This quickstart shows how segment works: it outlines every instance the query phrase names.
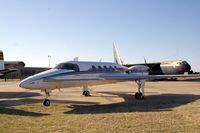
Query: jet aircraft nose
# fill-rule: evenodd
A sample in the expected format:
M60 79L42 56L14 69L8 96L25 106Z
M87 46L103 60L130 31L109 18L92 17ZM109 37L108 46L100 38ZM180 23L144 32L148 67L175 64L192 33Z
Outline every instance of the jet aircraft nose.
M35 82L34 78L35 80L34 76L31 76L23 80L19 83L19 86L22 88L28 89L32 89L35 85Z
M25 79L23 80L19 83L19 87L23 88L27 88L28 86L27 80Z

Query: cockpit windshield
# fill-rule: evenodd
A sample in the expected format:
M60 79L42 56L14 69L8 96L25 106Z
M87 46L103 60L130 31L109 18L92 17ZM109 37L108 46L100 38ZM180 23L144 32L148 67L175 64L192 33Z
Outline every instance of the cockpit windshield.
M179 64L184 65L189 64L185 61L182 61L177 64Z
M77 72L78 70L79 72L79 68L77 64L65 63L61 63L59 64L55 67L53 68L58 69L60 69L73 70Z
M185 61L183 61L183 64L189 64Z

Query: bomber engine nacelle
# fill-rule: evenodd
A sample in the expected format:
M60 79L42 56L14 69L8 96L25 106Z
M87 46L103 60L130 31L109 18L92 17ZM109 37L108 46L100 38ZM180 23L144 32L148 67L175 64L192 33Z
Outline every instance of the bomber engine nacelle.
M150 68L144 65L134 65L136 66L132 66L128 68L128 73L138 73L149 74Z

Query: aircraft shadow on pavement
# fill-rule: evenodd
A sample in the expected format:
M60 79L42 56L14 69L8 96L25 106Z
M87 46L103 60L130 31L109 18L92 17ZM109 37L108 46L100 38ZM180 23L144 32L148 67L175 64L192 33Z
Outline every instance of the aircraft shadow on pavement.
M41 113L33 112L22 110L17 109L14 107L22 105L33 104L40 103L42 109L44 106L42 104L43 103L43 99L37 99L33 97L40 96L42 95L40 93L26 92L0 92L0 114L14 115L25 116L39 117L49 115L51 114ZM92 102L77 101L63 100L51 100L53 104L56 103L75 104L96 104L98 103ZM55 105L51 105L53 106ZM17 98L19 99L16 99Z
M40 93L30 92L0 92L0 107L9 107L23 105L28 103L29 102L33 103L37 102L37 101L33 99L33 100L29 98L33 97L40 96L42 95Z
M0 92L0 99L11 98L23 98L30 97L41 96L41 94L40 93L28 92Z
M170 94L152 95L146 96L144 100L135 100L134 96L129 93L125 92L98 92L102 94L101 97L105 98L108 100L110 99L108 98L121 97L124 99L124 102L119 103L107 104L100 104L97 102L74 101L66 100L60 100L52 99L52 104L51 106L55 106L53 104L58 103L58 104L63 103L69 105L69 107L73 110L66 112L63 113L67 114L91 114L110 113L143 112L149 112L168 111L172 110L172 108L178 107L197 100L200 99L200 95L184 94ZM20 99L16 99L8 98L12 96L5 96L9 99L3 100L2 101L0 96L0 114L18 115L23 116L29 116L38 117L48 115L50 114L38 113L15 109L13 106L18 106L22 105L39 103L41 104L41 108L43 107L42 103L44 99L37 99L33 97L42 95L39 93L35 93L27 92L20 96L19 95L15 95L15 96ZM110 96L108 96L102 95L105 94L110 94Z
M40 113L27 111L16 109L14 107L10 108L11 106L15 106L24 104L26 100L22 99L18 100L14 100L12 99L19 98L25 98L38 96L42 95L40 93L26 92L0 92L0 101L1 99L0 104L0 114L16 115L21 116L26 116L39 117L49 115L49 114ZM6 100L1 100L2 99L8 99Z
M37 99L33 97L42 96L42 94L35 92L0 92L0 107L7 107L18 106L28 104L41 103L42 106L43 98L39 99ZM78 101L65 100L61 100L51 99L51 102L54 103L60 103L77 104L97 104L96 102L92 102ZM2 99L4 100L1 100Z
M181 81L194 82L200 82L200 78L195 78L191 79L184 79L180 80L181 83Z
M10 108L0 107L0 114L16 115L21 116L28 116L37 117L46 116L50 114L42 113L32 112L21 110L16 109L14 108Z
M43 113L31 112L23 110L16 109L16 108L12 106L17 106L29 104L41 103L41 108L44 108L43 104L42 106L43 99L34 99L24 98L26 99L12 100L8 100L0 101L0 114L16 115L21 116L27 116L38 117L50 115L50 114ZM62 103L75 104L80 104L78 105L85 104L98 104L94 102L87 102L77 101L61 100L52 100L52 103L60 103L58 104ZM53 105L52 105L50 106L55 106Z
M197 100L200 99L200 95L184 94L168 94L154 95L146 96L144 100L135 100L133 95L128 94L105 92L99 92L108 94L117 95L123 98L124 98L125 101L120 103L110 104L98 105L71 105L72 110L67 112L63 112L66 114L91 114L110 113L117 113L136 112L154 112L167 111L171 111L173 107L174 108Z
M25 99L13 100L6 100L0 101L0 108L6 107L10 107L23 105L32 104L40 103L42 108L43 107L44 107L42 103L43 103L43 99L38 99L30 98L32 99L28 98L23 98ZM54 106L53 104L57 103L59 104L63 103L64 104L78 104L80 105L85 104L83 105L87 104L91 105L98 104L97 102L91 102L79 101L63 100L56 100L52 99L51 101L52 105L50 106Z

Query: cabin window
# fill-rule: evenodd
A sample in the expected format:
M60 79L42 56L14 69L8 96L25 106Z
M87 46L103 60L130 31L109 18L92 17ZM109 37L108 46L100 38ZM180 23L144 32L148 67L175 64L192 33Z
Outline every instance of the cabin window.
M107 66L104 66L104 70L107 71L108 70Z
M92 71L96 71L97 69L93 64L91 70Z
M114 69L111 65L109 68L110 71L114 71Z
M93 67L91 68L96 70L96 68L93 64L92 66Z
M98 68L101 72L103 70L101 66L98 66Z

